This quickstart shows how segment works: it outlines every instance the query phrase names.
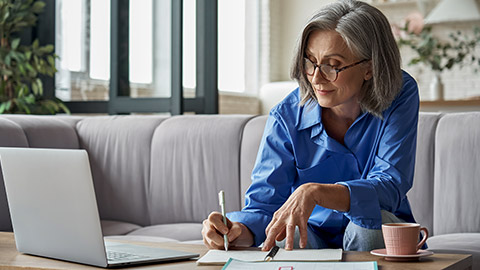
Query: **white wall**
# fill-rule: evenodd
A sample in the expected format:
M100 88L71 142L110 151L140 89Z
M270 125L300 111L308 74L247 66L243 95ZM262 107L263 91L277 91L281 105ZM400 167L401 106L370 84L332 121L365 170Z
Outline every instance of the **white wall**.
M270 81L281 81L290 80L289 71L292 58L297 39L303 27L315 11L325 5L335 1L331 0L271 0L270 4L271 20L270 24L271 32L270 42L271 46L270 59L271 64L270 75Z

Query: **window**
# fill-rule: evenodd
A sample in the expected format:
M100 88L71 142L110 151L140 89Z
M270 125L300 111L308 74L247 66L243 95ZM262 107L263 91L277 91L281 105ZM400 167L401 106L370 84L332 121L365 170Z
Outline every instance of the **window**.
M109 108L109 112L113 113L125 103L136 102L135 108L143 110L134 99L153 104L155 98L166 108L173 105L170 99L178 97L172 91L183 85L175 82L181 78L175 74L182 74L184 90L194 94L181 103L197 112L203 112L202 106L207 106L205 96L217 95L215 84L223 91L245 92L252 91L253 87L247 87L249 75L256 73L256 68L247 63L248 53L259 50L248 42L254 34L250 34L254 20L249 19L250 8L259 6L257 1L238 0L228 4L223 1L191 0L176 1L170 0L144 0L112 2L108 0L56 0L56 29L55 34L56 52L59 57L57 64L58 72L55 79L56 89L56 96L74 106L84 106L84 102L97 101L97 105ZM183 56L178 57L180 50L175 40L179 41L181 37L175 25L181 25L177 18L183 18ZM218 69L218 82L212 84L212 73ZM128 46L128 62L124 57L126 46ZM217 55L218 62L212 60L208 55ZM175 66L182 67L182 72L174 72ZM209 40L218 40L216 49ZM209 102L210 106L218 107L217 101ZM217 31L213 35L211 30L215 23ZM175 64L177 59L183 59L183 63ZM129 74L127 82L123 74ZM197 48L196 44L204 44ZM150 101L143 100L151 97ZM128 28L128 39L126 34Z
M108 100L108 84L110 77L110 0L59 0L57 6L57 16L59 23L57 27L57 53L60 57L56 67L60 67L57 76L57 96L65 101L74 100ZM130 1L129 36L129 77L133 91L135 95L154 96L152 89L153 77L153 6L152 0Z

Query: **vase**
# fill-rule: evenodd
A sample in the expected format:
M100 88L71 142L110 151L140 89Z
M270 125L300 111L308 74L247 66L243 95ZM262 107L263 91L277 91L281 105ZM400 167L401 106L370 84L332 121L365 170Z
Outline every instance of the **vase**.
M443 100L444 98L444 88L443 83L441 80L440 72L435 72L432 80L430 84L430 91L431 99L434 100Z

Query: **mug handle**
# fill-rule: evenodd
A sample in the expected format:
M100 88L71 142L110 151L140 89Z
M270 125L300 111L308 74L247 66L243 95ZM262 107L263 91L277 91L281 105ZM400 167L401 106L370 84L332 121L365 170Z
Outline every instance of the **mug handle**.
M421 227L419 230L424 232L424 234L423 238L417 246L417 251L423 246L427 239L429 235L428 231L426 227Z

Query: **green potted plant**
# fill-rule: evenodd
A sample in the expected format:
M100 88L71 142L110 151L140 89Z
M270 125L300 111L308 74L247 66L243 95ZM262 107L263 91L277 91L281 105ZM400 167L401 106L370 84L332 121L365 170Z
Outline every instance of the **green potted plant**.
M50 114L61 112L69 113L68 108L58 99L51 100L43 98L43 85L38 75L44 75L53 77L56 72L54 46L52 45L40 46L38 40L33 41L31 45L22 45L18 34L24 29L35 25L37 20L37 15L42 12L45 5L43 1L25 0L0 0L0 74L1 78L0 89L0 113Z
M407 17L404 26L393 25L393 30L398 42L399 47L408 47L414 51L415 56L409 60L409 65L423 64L429 67L435 74L434 78L431 85L431 89L434 99L443 99L443 87L440 78L440 74L445 70L449 70L455 66L461 67L468 66L473 67L475 72L478 72L480 65L480 56L475 52L480 43L480 27L476 26L473 29L473 35L469 36L459 31L450 33L446 39L441 40L433 34L431 27L424 27L423 18L419 13L412 13Z

